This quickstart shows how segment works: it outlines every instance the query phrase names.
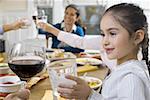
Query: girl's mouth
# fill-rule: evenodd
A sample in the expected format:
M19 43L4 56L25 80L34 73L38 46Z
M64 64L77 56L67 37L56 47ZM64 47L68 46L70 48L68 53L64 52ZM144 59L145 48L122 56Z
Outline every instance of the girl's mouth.
M113 53L111 52L115 49L113 48L105 48L107 54Z

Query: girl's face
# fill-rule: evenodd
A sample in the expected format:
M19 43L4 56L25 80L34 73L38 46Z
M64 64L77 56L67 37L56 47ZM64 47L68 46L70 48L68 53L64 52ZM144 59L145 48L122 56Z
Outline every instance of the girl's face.
M70 7L66 9L65 12L64 20L65 24L73 25L77 20L77 16L76 13L77 11L73 8Z
M108 13L104 15L101 21L100 26L101 24L101 28L102 34L101 32L102 40L102 45L107 54L109 59L116 59L121 63L125 61L130 59L135 58L136 54L135 55L136 46L134 44L134 39L130 37L128 32L125 28L120 25L120 23L115 20L113 16L109 13Z

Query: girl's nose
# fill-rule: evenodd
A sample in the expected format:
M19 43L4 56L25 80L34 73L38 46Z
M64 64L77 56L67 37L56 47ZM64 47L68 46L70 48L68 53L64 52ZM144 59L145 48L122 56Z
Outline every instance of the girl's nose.
M108 38L104 38L103 41L103 45L107 46L108 44L109 46L109 39Z
M110 42L106 41L104 43L105 47L107 45L109 45L109 43Z

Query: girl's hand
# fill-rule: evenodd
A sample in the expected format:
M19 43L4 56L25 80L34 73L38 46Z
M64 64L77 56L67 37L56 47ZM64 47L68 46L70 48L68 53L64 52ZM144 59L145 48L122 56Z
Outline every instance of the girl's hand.
M37 27L40 28L45 31L48 32L50 31L50 33L53 29L54 28L51 24L43 22L37 22Z
M41 28L43 30L52 34L56 36L59 34L60 30L54 27L50 24L43 22L37 22L37 27Z
M76 99L87 100L88 97L91 92L91 90L92 90L84 80L80 78L69 75L67 75L66 78L72 80L76 82L77 84L73 86L69 86L64 84L59 84L58 92L60 93L60 96L68 99Z
M52 28L50 26L50 24L42 22L37 22L37 27L40 28L45 31L48 32L48 28Z

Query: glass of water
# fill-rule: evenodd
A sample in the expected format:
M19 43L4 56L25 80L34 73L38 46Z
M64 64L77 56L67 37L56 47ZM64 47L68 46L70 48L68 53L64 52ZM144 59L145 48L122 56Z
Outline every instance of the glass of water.
M56 98L53 100L57 100L58 96L59 98L59 93L57 92L58 86L60 83L64 83L68 85L75 85L76 83L76 82L65 78L65 75L70 75L77 76L77 69L76 71L77 67L75 58L66 58L64 59L54 60L49 63L47 67L49 75L52 88L53 92L53 98Z

